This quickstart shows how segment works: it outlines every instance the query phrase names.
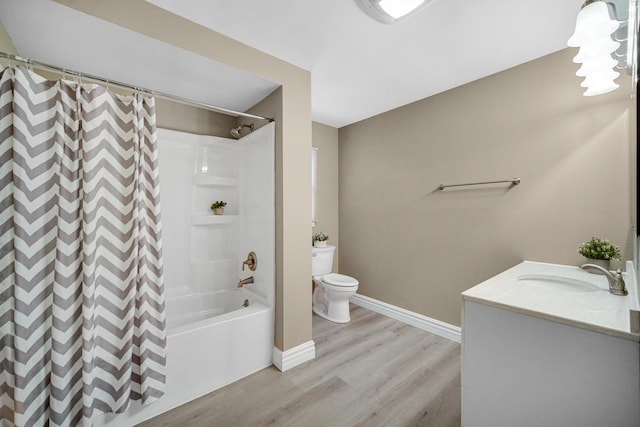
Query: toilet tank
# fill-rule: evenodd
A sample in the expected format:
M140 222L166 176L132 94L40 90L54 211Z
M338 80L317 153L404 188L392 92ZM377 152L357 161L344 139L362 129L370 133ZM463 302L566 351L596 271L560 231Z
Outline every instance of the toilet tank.
M335 248L335 246L328 245L324 248L320 248L312 247L312 276L321 276L332 272L333 259Z

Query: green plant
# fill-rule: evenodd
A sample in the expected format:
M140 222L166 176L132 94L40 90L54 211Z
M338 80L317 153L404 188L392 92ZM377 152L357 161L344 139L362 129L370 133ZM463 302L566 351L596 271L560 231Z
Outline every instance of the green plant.
M312 238L313 238L313 241L327 241L329 237L328 235L322 232L320 232L315 234L314 234Z
M216 201L211 205L210 209L224 208L227 204L226 202L222 201Z
M619 260L621 257L621 253L619 247L610 243L608 240L601 239L593 236L591 240L580 245L578 252L585 257L593 259L608 260L614 259Z

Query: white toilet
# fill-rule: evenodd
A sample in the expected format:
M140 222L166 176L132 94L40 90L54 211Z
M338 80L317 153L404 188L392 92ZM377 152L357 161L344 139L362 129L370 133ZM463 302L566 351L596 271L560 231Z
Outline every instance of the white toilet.
M335 273L331 273L335 246L328 245L324 248L312 247L312 273L314 282L316 286L313 295L313 312L326 319L338 323L346 323L350 321L349 306L349 298L357 292L359 282L352 277Z

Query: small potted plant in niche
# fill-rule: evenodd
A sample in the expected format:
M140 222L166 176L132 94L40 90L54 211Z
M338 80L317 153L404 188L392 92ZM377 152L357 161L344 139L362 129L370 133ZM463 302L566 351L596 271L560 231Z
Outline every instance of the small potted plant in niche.
M598 265L608 270L610 269L610 260L619 260L621 256L620 248L608 241L593 236L591 240L580 245L578 252L587 258L587 262L589 263Z
M227 204L226 202L222 201L215 201L211 206L210 208L216 216L217 215L222 215L224 212L224 208Z
M323 232L319 232L319 233L313 235L313 243L314 247L326 247L329 236Z

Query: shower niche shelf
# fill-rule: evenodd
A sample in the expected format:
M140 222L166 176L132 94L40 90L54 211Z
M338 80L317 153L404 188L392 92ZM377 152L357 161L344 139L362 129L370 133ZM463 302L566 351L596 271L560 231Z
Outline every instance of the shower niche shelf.
M208 215L192 215L192 225L195 226L217 225L228 224L234 224L238 222L239 215L232 214L216 215L210 214Z
M195 185L202 186L239 186L239 179L234 177L213 176L207 175L196 175L194 181Z

